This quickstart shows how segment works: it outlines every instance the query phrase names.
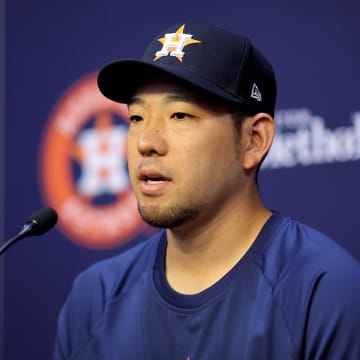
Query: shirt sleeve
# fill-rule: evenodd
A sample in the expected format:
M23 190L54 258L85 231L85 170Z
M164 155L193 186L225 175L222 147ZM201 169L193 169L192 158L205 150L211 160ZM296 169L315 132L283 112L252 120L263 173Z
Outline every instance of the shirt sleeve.
M304 343L304 359L314 360L319 359L347 359L351 360L360 359L360 265L356 260L350 259L347 264L341 263L335 264L319 278L316 285L313 290L311 301L308 308L306 323L306 329Z
M104 303L103 288L101 285L101 278L97 275L88 271L77 276L73 284L71 291L66 300L62 308L58 317L57 332L54 345L53 360L81 360L79 359L87 360L100 359L96 333L102 322Z

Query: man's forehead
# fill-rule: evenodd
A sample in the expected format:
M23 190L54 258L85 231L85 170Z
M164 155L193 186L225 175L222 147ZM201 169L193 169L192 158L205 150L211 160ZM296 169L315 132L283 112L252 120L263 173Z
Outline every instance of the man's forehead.
M129 104L142 103L145 96L153 94L163 94L163 103L168 103L180 101L185 102L191 102L206 105L220 105L227 106L227 102L191 84L181 80L177 79L172 76L162 76L157 78L149 79L137 88L130 100Z
M157 94L161 94L169 101L173 100L174 101L188 101L195 100L200 97L196 95L196 91L187 86L180 85L175 82L169 82L158 81L154 82L150 82L140 86L135 92L131 98L131 102L137 101L137 99L140 99L147 95Z

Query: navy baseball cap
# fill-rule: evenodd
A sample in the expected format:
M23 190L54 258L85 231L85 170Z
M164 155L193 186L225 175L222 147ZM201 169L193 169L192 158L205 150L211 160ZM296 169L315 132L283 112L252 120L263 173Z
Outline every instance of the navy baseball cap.
M246 37L209 24L194 22L186 22L171 27L165 30L150 43L141 59L126 59L113 62L101 69L98 76L98 87L105 97L120 103L128 103L136 90L140 86L155 73L166 73L193 85L226 101L241 105L252 114L263 112L274 115L276 98L276 82L273 68L267 60L252 44L250 40Z

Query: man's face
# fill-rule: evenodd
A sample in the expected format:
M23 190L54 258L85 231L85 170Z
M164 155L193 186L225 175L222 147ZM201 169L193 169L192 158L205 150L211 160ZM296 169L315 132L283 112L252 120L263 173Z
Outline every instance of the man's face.
M182 86L168 80L148 84L140 87L133 97L129 107L130 124L127 141L127 150L130 178L138 203L140 213L144 220L155 227L172 228L216 219L219 213L225 214L229 211L242 187L243 176L241 141L235 141L234 128L231 116L226 105L211 101L197 95L193 88Z

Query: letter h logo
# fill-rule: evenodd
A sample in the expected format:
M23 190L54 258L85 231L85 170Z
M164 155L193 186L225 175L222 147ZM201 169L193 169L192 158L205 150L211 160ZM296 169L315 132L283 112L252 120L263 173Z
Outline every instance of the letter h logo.
M155 57L153 61L155 61L164 56L173 56L177 58L181 63L185 54L183 50L184 47L188 45L197 43L201 43L201 41L193 39L192 38L193 35L183 33L185 25L180 26L175 33L171 33L165 34L163 38L157 40L163 45L161 49L155 53Z

